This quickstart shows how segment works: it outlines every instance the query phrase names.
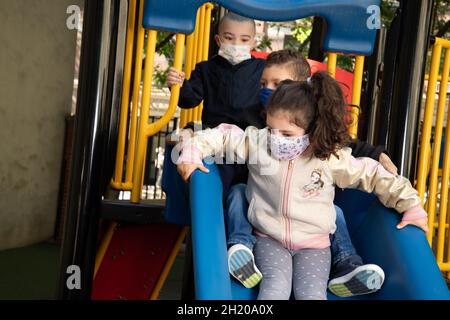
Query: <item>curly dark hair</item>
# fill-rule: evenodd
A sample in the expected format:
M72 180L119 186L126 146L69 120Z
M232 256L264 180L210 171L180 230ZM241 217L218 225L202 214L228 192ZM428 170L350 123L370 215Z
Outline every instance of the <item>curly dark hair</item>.
M317 72L311 77L309 81L296 81L288 80L282 81L269 100L267 108L267 114L274 114L281 111L290 113L292 116L292 122L304 129L309 136L314 156L321 159L328 159L333 153L335 156L338 150L348 145L350 139L344 119L345 113L344 107L345 103L341 88L336 80L335 80L325 72Z

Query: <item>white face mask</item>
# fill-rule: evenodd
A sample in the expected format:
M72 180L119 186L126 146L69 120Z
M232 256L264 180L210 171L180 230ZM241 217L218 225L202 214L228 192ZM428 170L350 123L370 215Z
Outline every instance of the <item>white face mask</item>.
M279 135L269 134L269 140L271 153L273 157L281 161L291 160L302 154L306 150L309 145L309 138L307 134L302 136L292 137L287 137Z
M250 51L251 49L249 45L237 45L227 44L221 43L218 54L227 60L233 65L235 65L243 61L250 59L251 57Z

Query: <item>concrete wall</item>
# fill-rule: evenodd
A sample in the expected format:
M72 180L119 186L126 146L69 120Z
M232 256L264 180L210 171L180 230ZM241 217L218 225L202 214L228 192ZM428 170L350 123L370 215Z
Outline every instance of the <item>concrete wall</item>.
M80 0L16 0L12 1L0 0L0 249L22 246L46 240L52 236L55 223L63 146L65 122L65 115L70 113L73 82L76 38L76 30L68 30L66 23L68 16L66 10L69 5L83 5L84 1Z

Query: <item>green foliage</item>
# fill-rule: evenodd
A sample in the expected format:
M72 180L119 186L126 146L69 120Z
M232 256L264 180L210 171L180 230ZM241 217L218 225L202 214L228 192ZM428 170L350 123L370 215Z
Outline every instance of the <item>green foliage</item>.
M266 51L264 50L268 48L268 49L272 50L272 46L271 48L272 42L267 35L264 35L255 49L258 51Z
M312 31L312 27L313 17L309 17L309 18L302 19L295 21L295 25L291 28L293 37L298 41L298 42L303 43L308 40L310 36Z
M172 33L164 32L158 32L157 39L156 52L160 55L165 56L168 62L168 67L163 70L159 68L155 68L154 73L154 84L159 87L163 87L165 85L169 68L173 65L174 54L175 44L175 38ZM147 43L145 42L145 48Z
M434 21L433 30L432 34L443 38L450 39L450 0L436 0L436 17Z
M291 28L292 36L286 38L285 44L285 48L291 48L296 50L302 52L303 55L307 56L309 49L310 38L312 30L313 17L307 17L309 18L299 19L292 23Z
M381 5L381 18L382 24L388 28L389 28L395 16L396 11L398 7L398 3L397 1L389 0L382 0Z
M431 35L438 36L449 39L450 35L450 0L434 0L435 2L434 22L432 28ZM395 16L396 11L399 5L398 1L390 0L382 0L381 7L381 16L383 24L388 28Z

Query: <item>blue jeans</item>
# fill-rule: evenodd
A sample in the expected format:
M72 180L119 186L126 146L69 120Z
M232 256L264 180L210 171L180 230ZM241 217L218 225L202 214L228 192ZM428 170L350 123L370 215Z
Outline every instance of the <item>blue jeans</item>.
M227 243L228 247L235 244L242 244L247 246L251 251L256 241L256 237L252 234L253 228L247 218L248 206L248 202L245 194L246 184L240 183L230 187L228 194L226 195L224 208L225 222L227 226Z
M229 191L226 197L224 214L227 227L227 245L242 244L252 250L256 240L255 236L252 234L253 228L247 218L248 206L248 202L245 194L246 184L241 183L232 186ZM334 266L340 262L352 257L352 261L357 261L362 260L357 254L350 237L343 212L339 207L335 206L336 212L336 231L331 237L331 242L332 264Z
M351 257L353 261L357 261L361 260L362 265L362 260L357 254L350 237L342 209L335 205L336 213L336 229L335 233L330 236L331 240L332 266L336 266L338 263Z

